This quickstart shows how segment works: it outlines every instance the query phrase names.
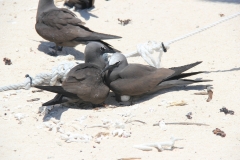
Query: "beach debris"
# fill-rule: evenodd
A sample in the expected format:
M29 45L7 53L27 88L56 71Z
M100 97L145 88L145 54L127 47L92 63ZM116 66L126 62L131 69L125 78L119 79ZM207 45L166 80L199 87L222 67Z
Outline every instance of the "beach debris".
M132 147L145 151L151 151L153 147L154 149L155 147L158 151L162 151L166 149L171 150L175 149L173 148L179 148L174 146L175 142L175 141L179 140L183 140L183 139L171 137L170 140L170 141L163 142L149 143L137 145L135 145Z
M173 102L169 104L170 105L166 107L179 106L184 106L188 104L183 100L178 102Z
M220 17L224 17L225 15L222 13L219 14Z
M158 126L162 129L160 130L166 131L167 129L167 127L163 119L160 121L159 120Z
M174 122L170 123L164 123L167 125L191 125L204 126L210 126L207 124L202 123L198 123L184 122ZM153 126L159 126L159 123L155 123L157 124L153 124Z
M220 110L220 112L224 112L226 116L226 114L234 115L234 111L230 110L229 111L226 107L222 107Z
M88 116L87 115L83 115L85 116L81 116L80 118L75 119L75 121L77 121L81 124L86 120Z
M222 137L225 137L227 135L225 133L218 128L217 128L212 131L213 133Z
M208 96L207 102L210 102L212 99L213 95L213 91L211 89L213 88L209 86L208 88L207 86L207 90Z
M109 136L109 132L100 132L96 134L95 137L96 138L98 138L102 136Z
M5 57L4 59L3 57L3 61L5 62L5 65L11 65L12 64L11 59Z
M75 124L69 124L67 125L73 128L78 131L79 131L83 130L80 128L81 127Z
M118 18L118 22L119 21L121 25L125 26L125 25L129 24L130 21L131 23L131 19L122 20Z
M16 119L20 121L22 119L26 117L26 115L22 113L16 113L14 116Z
M63 124L63 122L60 122L62 121L56 119L52 117L50 120L50 122L45 122L43 123L45 127L49 129L49 131L53 131L53 133L58 133L56 132L64 133L64 130L62 129L61 128Z
M99 133L95 135L95 142L97 143L99 143L103 140L101 139L105 139L108 138L109 134L108 132L99 132Z
M117 160L141 160L141 158L138 158L132 157L130 158L121 158Z
M28 102L39 101L41 99L39 98L34 98L32 99L26 101Z
M122 129L117 129L112 131L112 135L115 136L126 138L130 137L131 136L131 132L128 132Z
M75 142L82 142L86 143L90 141L92 138L91 136L85 134L81 135L76 133L67 132L69 133L63 134L61 135L61 139L68 143Z
M43 92L43 90L39 89L41 90L32 90L32 93L41 92Z
M206 92L198 92L193 94L197 95L208 95L208 93Z
M127 119L129 120L125 121L126 125L127 123L138 122L144 124L148 124L146 122L139 120L133 120Z
M92 125L94 126L89 126L86 128L93 128L100 127L104 128L109 129L110 126L108 125Z
M192 119L192 112L190 112L185 116L189 119Z

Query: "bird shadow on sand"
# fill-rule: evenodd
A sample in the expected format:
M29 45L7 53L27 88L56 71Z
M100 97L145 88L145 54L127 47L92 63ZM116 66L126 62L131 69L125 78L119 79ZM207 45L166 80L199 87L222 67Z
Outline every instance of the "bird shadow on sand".
M84 53L79 51L72 47L63 47L62 51L58 51L58 53L56 53L60 56L63 56L70 55L74 56L75 60L84 60ZM50 47L55 46L55 44L51 42L48 42L40 41L40 43L38 47L38 50L50 56L49 51L50 53L49 49Z
M80 15L82 17L87 21L88 20L92 17L96 18L100 18L99 17L91 13L91 9L92 10L95 8L93 7L89 9L77 10L76 13L77 11Z
M54 118L58 120L60 120L63 112L67 111L69 108L60 106L55 106L57 107L53 107L53 109L47 114L43 117L43 122L49 121L51 119L49 118Z
M186 91L195 90L197 91L206 89L207 86L212 86L210 85L196 85L192 86L183 86L175 87L167 89L161 90L152 94L141 96L143 97L135 98L133 101L133 105L136 104L143 103L141 102L147 101L153 98L162 94L164 94L170 92ZM126 107L130 105L130 103L121 102L117 102L115 99L114 93L110 92L109 96L108 97L105 102L109 105L113 105L117 107Z
M169 92L190 91L200 91L205 89L209 86L212 86L210 85L196 85L192 86L183 86L175 87L167 89L161 90L150 95L146 95L137 100L135 103L140 103L151 99L159 95L164 94Z

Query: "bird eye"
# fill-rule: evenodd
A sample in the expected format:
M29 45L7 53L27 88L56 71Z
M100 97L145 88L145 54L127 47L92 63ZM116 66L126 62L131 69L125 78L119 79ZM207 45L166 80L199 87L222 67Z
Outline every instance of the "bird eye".
M103 51L107 49L105 47L101 47L100 50Z

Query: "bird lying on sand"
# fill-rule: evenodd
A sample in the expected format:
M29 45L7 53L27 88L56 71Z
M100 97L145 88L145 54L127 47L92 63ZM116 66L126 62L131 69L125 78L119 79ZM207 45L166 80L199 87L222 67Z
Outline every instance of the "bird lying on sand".
M70 70L65 81L63 81L62 86L34 86L37 88L53 92L58 94L51 100L41 105L44 106L58 104L66 102L76 102L86 104L100 104L104 102L107 97L109 93L109 89L103 82L102 71L106 65L106 60L103 54L106 53L114 53L114 50L98 42L91 42L86 45L85 51L85 63L76 66Z
M119 53L114 53L109 61L109 65L105 69L107 70L104 78L106 83L109 87L114 93L117 101L131 101L132 105L132 97L138 97L144 95L153 93L162 89L183 85L187 85L200 82L208 82L212 80L197 80L181 79L183 78L204 72L199 72L183 73L193 67L201 63L202 62L198 62L187 65L166 69L168 68L156 68L151 66L139 64L129 64L126 58L123 54Z
M76 10L77 9L87 9L93 7L94 5L95 0L65 0L64 6L65 5L71 8L74 6Z
M75 14L67 9L63 8L57 8L54 4L53 0L39 0L39 2L37 12L35 28L38 34L42 37L47 40L56 43L55 50L50 53L51 55L56 56L58 50L62 50L63 45L64 46L69 47L74 47L78 45L79 44L86 44L90 41L95 41L103 43L105 45L109 45L105 42L104 42L100 40L107 39L115 39L120 38L122 37L107 34L99 33L95 32L84 26L82 25L84 24L81 20L77 18Z

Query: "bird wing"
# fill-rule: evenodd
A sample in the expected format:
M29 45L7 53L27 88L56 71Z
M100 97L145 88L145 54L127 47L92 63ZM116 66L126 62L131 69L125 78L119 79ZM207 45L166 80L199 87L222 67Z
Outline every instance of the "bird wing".
M46 12L43 12L37 22L35 27L39 35L48 40L56 43L60 43L60 44L64 42L75 41L79 43L87 41L91 41L103 39L113 39L120 38L122 37L112 35L94 32L88 28L82 25L84 24L81 20L77 18L75 14L67 9L62 8L58 8L56 9L52 9Z
M116 80L110 83L110 89L114 92L121 95L126 95L133 96L145 94L152 91L159 83L165 79L173 74L175 72L172 70L163 68L157 69L153 67L137 64L133 64L135 65L129 65L122 70L119 74L119 78Z
M50 26L54 28L61 29L65 26L69 24L75 25L76 26L84 24L81 20L77 18L75 14L69 10L64 8L58 8L56 9L52 9L46 12L43 12L42 16L41 14L41 22L48 26Z
M59 9L52 9L46 12L43 12L37 22L35 28L39 35L48 40L57 43L59 43L71 41L79 37L87 40L90 38L87 38L93 36L94 32L88 28L82 25L85 24L79 19L78 19L74 13L66 9L62 8L61 9L57 8ZM99 40L98 36L96 39Z
M62 87L67 91L79 95L77 96L83 100L83 101L90 102L96 104L102 103L106 98L109 92L109 88L104 84L101 75L101 69L98 67L92 64L88 64L84 63L86 64L81 64L76 66L69 72L65 81L63 82Z

